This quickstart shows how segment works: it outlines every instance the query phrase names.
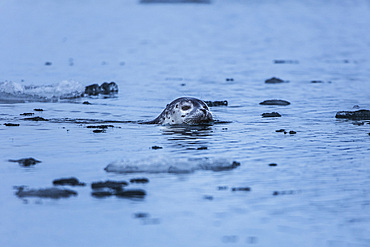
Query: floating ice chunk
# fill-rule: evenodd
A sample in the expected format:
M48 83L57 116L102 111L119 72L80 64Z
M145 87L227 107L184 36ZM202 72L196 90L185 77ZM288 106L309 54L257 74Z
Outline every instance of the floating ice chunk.
M223 158L178 158L156 157L150 157L145 159L137 160L123 160L112 162L104 169L108 172L125 173L177 173L175 174L191 173L198 170L204 170L221 171L230 170L240 166L240 162L233 161Z

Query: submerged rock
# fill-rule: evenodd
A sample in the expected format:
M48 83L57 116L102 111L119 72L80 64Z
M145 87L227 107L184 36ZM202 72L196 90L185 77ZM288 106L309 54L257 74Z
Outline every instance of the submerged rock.
M35 111L39 111L40 112L44 111L44 110L40 108L37 108L33 110Z
M163 149L163 147L159 146L152 146L151 149L158 150L159 149Z
M63 178L54 180L53 183L55 185L63 185L80 186L85 186L86 184L81 182L76 178L74 177L70 177L72 178Z
M261 105L282 105L280 106L290 105L290 102L289 102L285 100L279 100L276 99L272 100L266 100L262 102L258 103Z
M129 189L131 190L126 190L117 192L114 194L118 197L131 198L142 198L146 196L146 192L144 190L138 189Z
M228 105L228 101L226 100L222 100L224 101L203 101L210 107L222 106L226 106Z
M23 198L24 197L34 197L47 198L56 199L63 198L67 198L71 196L75 196L78 194L75 191L66 189L51 188L41 189L27 189L23 186L20 186L15 194L19 197Z
M341 111L337 112L335 117L337 118L341 118L353 120L370 120L370 110L359 110L357 111Z
M265 80L265 83L272 84L282 83L287 82L279 78L273 77L272 78L268 79Z
M23 118L23 120L32 121L50 121L47 119L45 119L41 117L33 117L29 118Z
M16 126L20 126L20 124L8 123L4 123L5 126L11 127L14 126L12 127Z
M275 130L275 132L285 132L285 129L278 129L280 130Z
M38 163L40 163L42 162L33 158L25 158L21 159L15 160L11 159L7 160L10 162L15 162L19 163L19 165L27 167L34 165Z
M105 82L100 86L97 84L93 84L85 87L85 94L88 95L94 95L105 94L105 95L117 93L118 91L118 86L115 82L111 82L109 83Z
M31 116L35 114L33 113L23 113L19 115L23 116Z
M94 182L91 184L91 188L95 190L98 189L102 189L106 188L116 190L122 190L123 186L127 186L129 184L125 181L114 181L108 180L104 182Z
M270 113L264 113L263 112L262 117L281 117L281 115L277 112L272 112Z
M93 197L102 198L106 197L113 196L115 193L111 191L93 191L91 194Z
M232 191L251 191L251 188L249 187L236 187L232 188Z
M130 179L130 183L149 183L149 179L147 178L132 178L134 179Z

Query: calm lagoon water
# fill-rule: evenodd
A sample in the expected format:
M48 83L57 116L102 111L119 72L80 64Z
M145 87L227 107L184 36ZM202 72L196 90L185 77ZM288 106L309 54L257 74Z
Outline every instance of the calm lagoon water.
M370 246L370 126L367 121L358 122L335 119L335 112L352 109L355 104L362 109L370 109L370 5L369 1L214 1L210 4L140 4L136 1L3 1L0 5L0 133L0 220L0 246ZM155 125L141 125L134 122L115 123L104 133L94 133L87 126L95 121L127 121L150 120L156 117L169 102L180 96L191 96L206 100L228 100L228 106L210 108L217 120L232 122L207 127L182 129ZM87 183L106 180L127 180L144 176L151 181L147 184L130 184L130 188L144 189L148 195L143 199L135 200L112 197L102 199L91 197L91 187L70 188L78 192L78 196L60 200L32 198L21 199L16 196L14 186L26 185L30 188L51 188L53 179L74 176ZM241 162L241 167L228 171L200 170L187 174L151 173L132 174L108 173L103 169L109 164L124 161L136 166L155 160L164 166L173 160L191 158L223 159ZM115 97L89 97L58 101L63 94L78 91L88 84L116 81L120 91ZM29 168L24 168L7 160L33 157L43 162ZM283 99L292 103L288 106L263 106L258 103L268 99ZM28 112L53 121L43 122L24 121L19 114ZM289 82L275 85L263 83L271 77L278 77ZM261 118L264 112L280 112L282 118ZM277 133L278 129L295 130L296 134ZM250 187L252 191L231 191L235 187ZM19 127L6 127L3 123L19 123ZM43 112L34 112L34 108L43 108ZM152 146L164 147L153 151Z

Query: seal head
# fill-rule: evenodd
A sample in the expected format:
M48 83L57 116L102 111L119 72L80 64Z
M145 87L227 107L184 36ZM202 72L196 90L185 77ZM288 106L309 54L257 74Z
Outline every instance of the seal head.
M171 125L178 124L186 124L191 125L208 124L213 122L213 117L206 103L201 100L195 98L187 97L182 97L173 101L169 104L166 107L159 116L155 119L151 121L144 123L153 124Z

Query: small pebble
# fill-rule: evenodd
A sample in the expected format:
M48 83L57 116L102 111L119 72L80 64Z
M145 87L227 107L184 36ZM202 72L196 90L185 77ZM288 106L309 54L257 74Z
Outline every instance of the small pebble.
M44 110L40 108L36 108L36 109L33 110L35 111L44 111Z
M45 61L45 66L51 66L52 64L52 62L47 61L46 63Z
M277 164L275 163L270 163L269 166L277 166Z
M226 78L226 81L234 81L234 79L232 78Z

